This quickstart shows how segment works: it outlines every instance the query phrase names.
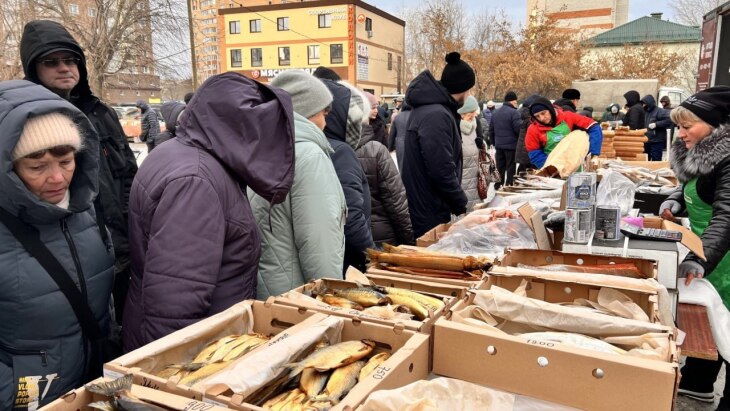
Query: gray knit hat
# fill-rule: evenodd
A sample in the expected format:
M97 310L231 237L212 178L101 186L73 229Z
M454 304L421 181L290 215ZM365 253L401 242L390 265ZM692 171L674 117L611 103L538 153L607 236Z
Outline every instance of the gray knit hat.
M270 85L280 88L288 92L291 96L294 111L306 118L309 118L326 108L332 103L333 97L328 88L317 78L309 74L302 70L290 70L277 75Z

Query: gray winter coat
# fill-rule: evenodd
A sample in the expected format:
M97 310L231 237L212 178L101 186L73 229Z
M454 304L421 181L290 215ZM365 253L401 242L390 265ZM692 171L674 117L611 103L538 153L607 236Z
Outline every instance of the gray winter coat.
M294 170L294 135L291 99L285 91L264 86L237 73L227 72L208 79L198 91L180 120L176 138L168 141L148 156L134 180L129 207L132 274L124 315L123 340L125 352L132 350L225 309L236 303L256 296L256 279L260 255L260 238L246 194L247 186L274 205L284 201L292 185Z
M477 185L478 183L478 170L479 150L476 144L477 132L476 123L471 133L465 135L462 129L462 151L463 155L462 178L461 186L467 197L467 212L473 209L474 204L481 201L479 197Z
M60 263L82 293L99 324L103 333L109 329L109 305L114 273L114 257L111 244L103 244L92 204L98 188L99 139L87 118L75 107L43 87L24 81L7 81L0 83L0 128L3 132L0 142L0 207L37 229L43 242ZM47 272L15 239L5 226L0 224L0 357L0 410L45 405L66 392L82 385L88 357L79 322L67 299ZM76 168L70 188L70 203L67 210L40 200L28 190L13 170L10 153L16 144L28 116L58 111L71 116L83 132L85 146L76 156Z
M295 130L295 153L296 157L294 181L290 192L285 201L272 207L267 200L249 189L248 195L260 234L262 251L258 274L257 299L262 300L281 294L318 278L341 278L344 255L344 227L347 215L345 198L330 156L333 151L324 134L312 122L294 112Z
M374 242L378 245L385 243L393 245L408 244L413 244L414 240L408 208L406 193L399 173L386 147L376 140L370 125L363 125L363 135L356 153L367 178L371 196L371 227Z

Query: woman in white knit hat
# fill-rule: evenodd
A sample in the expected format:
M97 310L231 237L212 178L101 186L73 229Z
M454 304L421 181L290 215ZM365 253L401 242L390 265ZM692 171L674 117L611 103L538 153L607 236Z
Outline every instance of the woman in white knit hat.
M72 105L45 88L26 81L0 82L0 240L0 390L0 410L42 406L100 374L103 361L102 350L110 324L109 305L113 278L114 255L111 242L103 225L98 225L92 204L98 188L98 138L87 118Z

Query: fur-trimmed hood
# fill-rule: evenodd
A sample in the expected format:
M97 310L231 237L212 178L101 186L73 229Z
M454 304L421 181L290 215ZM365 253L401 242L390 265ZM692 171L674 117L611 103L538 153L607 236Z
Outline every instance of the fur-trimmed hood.
M671 166L680 183L686 183L695 177L712 174L716 166L723 160L730 155L730 124L724 124L713 130L712 134L701 141L691 149L687 149L684 143L681 139L677 138L674 142L671 149Z

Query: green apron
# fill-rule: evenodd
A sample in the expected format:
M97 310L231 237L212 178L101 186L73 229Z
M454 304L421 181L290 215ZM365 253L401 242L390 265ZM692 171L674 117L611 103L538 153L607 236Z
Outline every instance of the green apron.
M692 230L696 235L701 236L709 224L712 217L712 206L701 200L697 192L697 178L695 178L684 185L684 198ZM730 308L730 253L727 253L711 273L706 273L707 280L713 285L720 295L726 307Z
M563 138L568 135L571 131L566 122L564 121L554 127L546 133L546 144L543 150L546 155L549 155Z

